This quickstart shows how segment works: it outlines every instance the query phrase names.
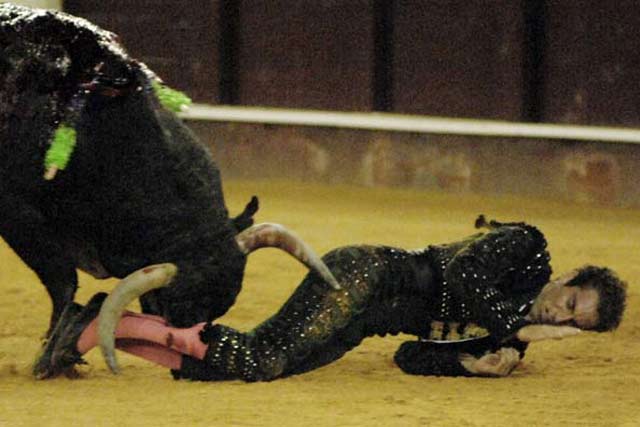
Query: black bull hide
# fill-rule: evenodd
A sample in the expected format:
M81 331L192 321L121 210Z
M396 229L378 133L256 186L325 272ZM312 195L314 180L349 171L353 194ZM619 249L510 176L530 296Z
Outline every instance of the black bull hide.
M219 317L233 304L241 286L246 259L233 238L238 231L252 223L251 217L257 208L257 199L252 200L243 214L230 219L224 200L219 172L210 155L174 113L161 107L150 84L157 79L152 72L126 54L113 35L83 20L59 13L1 4L0 11L0 234L44 284L53 302L52 325L74 297L78 281L76 269L82 269L100 278L113 277L119 278L151 264L171 262L177 265L179 272L170 287L152 292L141 298L143 310L164 316L174 325L185 326ZM44 158L54 131L62 123L71 123L77 132L77 144L67 168L50 180L44 180Z

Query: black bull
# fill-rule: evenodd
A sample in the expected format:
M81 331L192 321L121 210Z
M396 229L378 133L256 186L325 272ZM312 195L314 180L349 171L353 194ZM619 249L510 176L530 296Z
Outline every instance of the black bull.
M240 289L247 257L235 240L237 233L253 223L252 216L258 206L254 198L240 216L230 219L224 200L219 172L208 151L182 123L177 116L160 105L151 85L158 78L142 64L130 58L117 42L115 36L83 20L60 13L40 11L3 3L0 7L0 185L0 234L44 284L53 302L52 327L64 309L74 298L78 281L76 269L82 269L100 278L112 277L121 278L148 265L169 262L177 265L178 273L169 287L146 294L141 299L143 310L162 315L178 327L218 318L233 304ZM71 124L77 132L77 143L68 166L49 180L44 180L44 159L55 129L62 123Z

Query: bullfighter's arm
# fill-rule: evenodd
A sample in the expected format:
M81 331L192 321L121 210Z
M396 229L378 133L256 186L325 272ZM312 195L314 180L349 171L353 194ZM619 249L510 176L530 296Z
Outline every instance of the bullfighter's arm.
M448 264L443 276L452 294L468 305L480 325L488 329L492 336L499 342L512 336L521 328L528 324L522 314L518 312L516 303L520 303L523 296L512 293L508 299L500 289L500 285L510 275L516 278L516 282L528 283L530 291L523 291L525 299L531 298L548 281L551 271L548 261L549 256L545 249L546 241L542 233L534 227L525 225L510 225L497 228L474 241L455 255Z
M466 349L457 343L437 343L425 341L413 341L403 343L394 356L394 360L404 373L416 375L454 376L487 376L500 377L509 375L524 356L527 344L516 340L510 341L495 349L487 339L480 339L473 347Z
M77 286L77 276L74 261L64 250L60 243L60 240L53 235L51 228L47 226L41 213L19 197L7 193L3 191L0 200L0 234L8 244L25 262L37 275L46 288L53 302L53 309L49 332L50 332L65 307L72 302Z

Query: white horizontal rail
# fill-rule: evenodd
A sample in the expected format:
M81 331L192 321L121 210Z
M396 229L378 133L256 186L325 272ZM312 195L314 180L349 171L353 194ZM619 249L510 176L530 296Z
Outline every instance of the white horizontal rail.
M200 104L194 104L181 114L184 119L189 120L275 124L341 128L439 134L485 136L525 138L581 140L627 143L640 143L640 129L634 128L523 123L502 121L448 118L384 113L362 113L251 107L227 106L216 106Z

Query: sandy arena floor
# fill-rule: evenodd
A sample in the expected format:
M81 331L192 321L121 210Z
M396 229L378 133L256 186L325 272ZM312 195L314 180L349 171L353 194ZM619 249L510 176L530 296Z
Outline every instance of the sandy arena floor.
M535 344L513 376L506 379L467 379L405 376L392 362L392 355L404 337L370 338L340 361L311 373L269 383L195 383L172 380L167 371L119 352L123 375L110 375L96 350L88 355L89 365L82 380L57 379L38 383L30 377L30 365L39 347L39 337L46 329L50 307L45 290L31 273L3 243L0 247L0 290L2 294L0 333L0 426L165 426L481 426L640 426L640 417L640 249L640 215L639 211L595 208L525 199L433 194L416 191L332 187L286 182L228 182L225 187L228 204L234 215L254 193L262 198L257 220L280 222L294 229L320 253L348 243L381 243L409 248L456 239L473 232L472 224L478 212L500 220L525 220L540 226L548 238L556 272L586 263L609 265L630 283L629 302L625 320L618 332L606 334L585 333L573 339ZM243 292L223 322L242 329L251 327L279 307L306 272L291 259L271 249L251 255ZM94 292L111 289L113 281L97 282L83 274L77 300L84 303Z

